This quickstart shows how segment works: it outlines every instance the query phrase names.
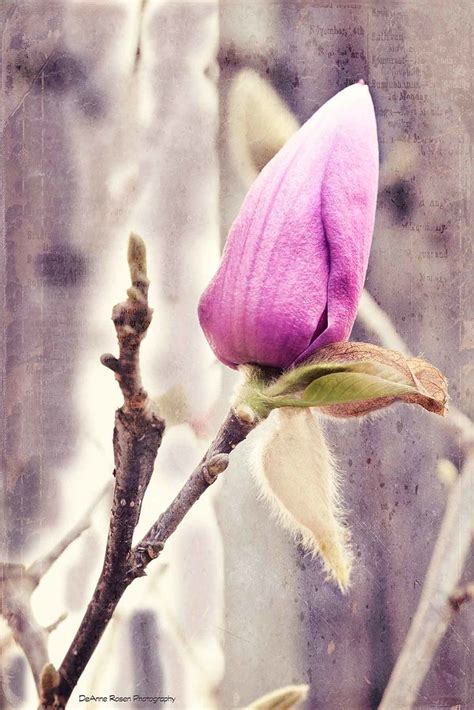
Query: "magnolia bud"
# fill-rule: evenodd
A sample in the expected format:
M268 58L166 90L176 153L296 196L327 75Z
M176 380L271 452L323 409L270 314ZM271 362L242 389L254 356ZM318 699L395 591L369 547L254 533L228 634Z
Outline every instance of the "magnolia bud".
M231 229L219 270L202 296L199 306L200 322L212 348L221 361L233 367L248 363L285 369L294 363L305 359L325 344L348 339L352 327L365 277L374 223L378 180L378 146L374 109L367 86L358 83L341 91L317 111L284 146L264 168L253 184Z

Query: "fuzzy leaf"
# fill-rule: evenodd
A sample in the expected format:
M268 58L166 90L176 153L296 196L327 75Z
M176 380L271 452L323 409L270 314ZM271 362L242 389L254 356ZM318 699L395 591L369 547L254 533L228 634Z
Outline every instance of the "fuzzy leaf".
M328 575L336 581L343 591L348 587L352 557L347 544L348 532L342 521L343 514L338 491L339 487L337 473L314 410L285 407L271 412L267 420L259 425L252 436L254 444L252 459L252 469L263 496L267 500L280 523L300 540L306 550L321 557Z

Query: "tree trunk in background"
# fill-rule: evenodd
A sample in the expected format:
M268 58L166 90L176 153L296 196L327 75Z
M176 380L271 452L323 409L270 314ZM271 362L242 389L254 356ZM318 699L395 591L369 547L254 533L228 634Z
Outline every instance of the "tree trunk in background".
M6 525L2 541L3 555L17 554L30 543L41 519L54 519L54 472L65 463L76 420L70 389L81 330L80 301L87 275L87 261L82 250L71 245L71 216L75 202L77 172L68 137L65 117L67 96L72 82L80 81L78 66L62 51L61 43L63 3L26 2L21 4L7 3L3 6L2 81L4 133L2 150L3 219L6 271L4 279L5 317L2 334L5 340L3 349L4 403L2 422L4 431L2 459ZM68 340L63 339L66 329L69 334Z

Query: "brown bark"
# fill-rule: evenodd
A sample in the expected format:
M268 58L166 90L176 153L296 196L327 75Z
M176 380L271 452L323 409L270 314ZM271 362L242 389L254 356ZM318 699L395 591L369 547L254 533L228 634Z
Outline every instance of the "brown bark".
M113 441L115 465L115 487L104 564L96 587L81 624L59 669L59 679L40 699L39 710L64 709L77 683L100 640L125 590L133 580L145 574L145 566L158 556L166 541L202 494L228 465L228 454L245 438L254 425L240 419L233 411L229 414L206 454L174 500L136 547L132 549L133 534L139 519L142 501L153 471L155 459L161 442L165 424L158 414L155 404L148 396L141 382L139 364L139 348L151 321L152 313L147 301L148 287L145 247L139 236L131 235L129 245L129 262L132 282L127 301L114 307L112 317L116 328L120 353L118 359L108 353L102 357L102 363L114 372L124 397L124 404L116 413Z

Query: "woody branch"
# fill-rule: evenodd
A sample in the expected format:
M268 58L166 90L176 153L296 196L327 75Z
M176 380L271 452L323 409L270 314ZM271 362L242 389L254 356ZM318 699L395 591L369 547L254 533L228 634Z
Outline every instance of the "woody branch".
M155 460L165 427L154 402L148 395L141 382L139 363L139 348L152 319L152 310L148 304L148 285L145 245L140 238L132 234L129 243L129 262L132 284L126 301L114 307L112 316L119 344L119 358L107 353L101 359L102 363L114 372L124 398L124 404L116 413L113 441L115 464L115 485L108 537L103 568L84 617L59 669L57 682L44 693L39 706L40 710L66 707L69 698L100 640L125 590L134 579L144 575L146 566L158 556L167 540L196 501L228 465L228 455L247 435L255 424L243 420L231 411L202 460L176 497L136 547L132 549L132 537L137 524L144 495L152 474Z

